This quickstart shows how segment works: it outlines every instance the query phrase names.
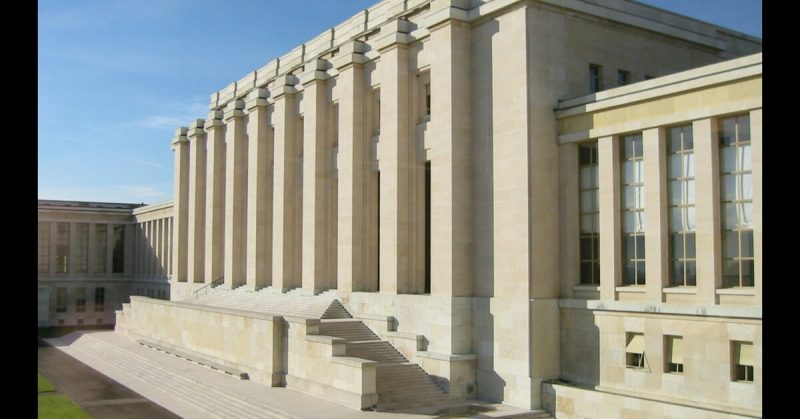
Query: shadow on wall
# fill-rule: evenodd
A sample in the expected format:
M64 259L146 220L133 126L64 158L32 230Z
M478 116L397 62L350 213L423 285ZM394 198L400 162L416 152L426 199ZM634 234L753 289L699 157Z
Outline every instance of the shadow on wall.
M473 288L476 296L485 297L473 299L472 309L473 323L473 349L477 355L476 384L476 394L479 399L495 402L503 402L506 382L495 370L495 348L504 342L496 342L494 330L495 318L491 311L491 299L495 294L494 261L494 156L494 104L493 84L494 76L493 37L500 32L500 23L496 20L490 20L473 29L471 33L473 92L473 177L472 181L475 204L475 216L473 228L476 238L473 244L473 272L475 272Z

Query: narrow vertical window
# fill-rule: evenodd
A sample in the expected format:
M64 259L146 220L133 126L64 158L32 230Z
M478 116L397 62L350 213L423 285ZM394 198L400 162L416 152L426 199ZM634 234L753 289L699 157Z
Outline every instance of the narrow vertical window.
M89 244L88 237L88 229L89 225L85 223L79 223L75 225L75 233L76 237L75 241L74 258L75 266L74 271L77 273L88 273L88 248Z
M106 224L97 224L95 227L95 237L94 264L93 271L96 273L107 273L106 261L107 257L108 227Z
M602 86L601 82L602 78L602 67L598 65L594 64L590 64L589 69L590 93L594 93L598 92L602 90Z
M678 373L682 374L684 371L684 367L683 344L682 337L678 336L665 336L665 355L666 365L665 372Z
M424 197L425 201L424 206L424 227L425 241L424 239L425 265L424 293L429 294L431 293L431 162L427 161L424 165L425 174L424 175Z
M76 312L81 313L86 311L86 307L87 289L84 287L77 287L76 290Z
M124 273L124 235L125 225L117 225L113 227L113 242L114 244L112 252L112 273Z
M56 232L56 244L55 261L54 259L56 273L68 273L69 255L69 241L70 227L69 223L62 223L57 223Z
M95 288L94 303L94 312L103 312L105 308L105 298L104 287Z
M56 291L56 313L65 313L67 309L67 289L63 287L59 287Z
M37 248L38 252L38 273L49 273L50 247L50 222L38 222L38 244Z
M580 284L595 285L600 284L599 257L599 209L598 156L597 143L583 145L579 146L579 157L580 235Z
M644 337L642 333L636 333L628 332L626 335L626 366L630 368L642 369L646 367L644 344Z
M754 382L754 354L752 342L740 342L734 341L732 344L732 359L733 363L732 368L732 378L734 381L749 382Z
M618 86L622 86L626 85L630 83L630 72L625 70L618 70L617 77L617 82Z
M621 149L622 153L621 193L622 205L622 239L623 273L622 284L627 285L645 285L645 224L644 201L644 167L642 138L641 134L623 136Z
M425 97L426 115L429 116L431 115L431 96L430 83L426 83L425 86Z
M752 196L752 167L749 116L744 116L722 119L720 129L720 182L722 221L722 259L723 268L722 287L752 287L754 283L754 268Z
M693 148L692 125L669 129L669 160L668 174L669 182L669 197L670 239L671 245L670 284L674 286L696 286L695 206L694 152Z

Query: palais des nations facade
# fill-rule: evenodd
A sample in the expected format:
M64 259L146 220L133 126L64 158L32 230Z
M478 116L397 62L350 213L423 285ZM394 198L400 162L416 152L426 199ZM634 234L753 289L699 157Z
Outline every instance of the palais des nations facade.
M208 116L177 130L174 139L174 201L145 206L57 201L39 201L39 326L116 323L116 331L151 346L177 351L246 372L250 379L272 386L284 385L357 408L385 410L471 398L548 411L558 417L621 417L638 412L649 417L761 417L762 406L762 162L761 40L629 0L384 0L213 94Z

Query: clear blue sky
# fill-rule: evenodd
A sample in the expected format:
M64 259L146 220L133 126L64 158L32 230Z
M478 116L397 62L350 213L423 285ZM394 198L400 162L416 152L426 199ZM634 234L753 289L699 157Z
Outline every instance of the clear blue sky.
M168 145L177 127L186 125L195 118L205 118L210 94L373 4L377 0L303 0L281 1L249 0L225 1L198 0L38 0L38 198L49 199L152 203L172 199L172 175L173 155ZM761 37L761 0L644 0L645 3Z

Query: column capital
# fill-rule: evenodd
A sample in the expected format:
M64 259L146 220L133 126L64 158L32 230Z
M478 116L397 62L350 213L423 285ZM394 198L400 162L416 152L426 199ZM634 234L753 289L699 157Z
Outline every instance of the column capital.
M377 39L375 43L375 49L382 53L387 50L393 47L404 46L411 42L413 39L409 34L413 29L413 25L407 19L396 19L382 26L380 30L380 38Z
M240 118L245 115L243 111L245 103L244 101L239 99L235 99L228 103L224 111L224 120L228 121L235 118Z
M269 93L271 98L275 100L281 99L285 95L292 95L298 92L295 86L298 81L297 77L293 75L286 74L280 76L275 79L275 85L269 89Z
M195 119L189 126L187 134L190 141L194 139L199 135L205 134L204 128L205 119Z
M355 40L340 46L338 54L331 58L331 62L336 69L340 70L345 69L355 64L363 64L369 61L363 54L369 49L367 44L361 41Z
M175 131L175 135L172 140L171 144L173 149L184 143L188 143L187 133L188 129L187 127L180 127Z
M331 63L326 60L320 59L316 59L306 64L306 71L301 74L299 78L300 83L304 86L312 83L316 81L322 81L326 80L330 77L326 71L327 69L331 67Z
M209 112L208 116L204 122L204 131L208 132L216 127L221 127L223 124L222 120L223 116L223 111L220 109L214 109Z
M262 108L268 106L269 89L264 88L257 88L249 92L245 101L245 105L244 109L249 113L258 108Z
M431 30L437 29L444 24L453 20L467 22L468 20L469 0L433 0L430 5L430 11L425 19L424 26Z

